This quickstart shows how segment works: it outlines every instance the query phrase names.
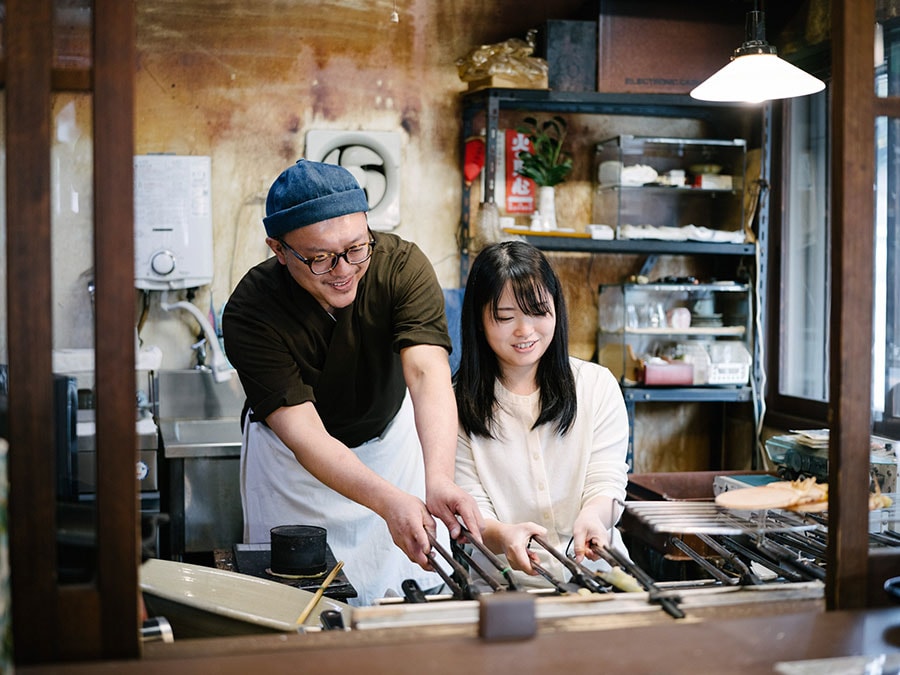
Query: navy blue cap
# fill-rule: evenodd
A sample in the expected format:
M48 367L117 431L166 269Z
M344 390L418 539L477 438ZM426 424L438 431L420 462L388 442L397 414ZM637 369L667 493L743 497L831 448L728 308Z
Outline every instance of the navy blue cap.
M299 159L297 163L287 169L275 180L268 193L266 204L266 216L263 221L268 237L278 238L291 231L314 223L349 214L368 211L369 207L365 193L351 173L344 168L336 165Z

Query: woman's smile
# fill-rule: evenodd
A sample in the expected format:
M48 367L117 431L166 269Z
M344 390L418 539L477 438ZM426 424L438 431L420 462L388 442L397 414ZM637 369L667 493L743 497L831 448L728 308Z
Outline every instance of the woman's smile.
M526 351L532 348L537 342L537 340L530 341L518 343L513 345L514 348L521 351Z

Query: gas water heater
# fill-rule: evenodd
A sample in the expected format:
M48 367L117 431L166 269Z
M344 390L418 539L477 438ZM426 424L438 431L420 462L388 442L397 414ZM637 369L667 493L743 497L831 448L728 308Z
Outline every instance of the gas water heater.
M137 289L154 290L170 290L201 287L212 282L213 274L212 218L211 213L211 158L206 156L140 155L134 157L135 247L135 285Z

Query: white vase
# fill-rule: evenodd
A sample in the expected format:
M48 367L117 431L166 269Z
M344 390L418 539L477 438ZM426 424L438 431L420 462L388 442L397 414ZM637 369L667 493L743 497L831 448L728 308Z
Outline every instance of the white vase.
M538 196L538 210L540 213L544 230L557 230L557 225L555 203L555 186L540 186Z

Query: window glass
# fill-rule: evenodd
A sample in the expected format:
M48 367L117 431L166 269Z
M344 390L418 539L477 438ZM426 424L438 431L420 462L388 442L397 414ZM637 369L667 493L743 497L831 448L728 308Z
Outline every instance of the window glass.
M900 400L894 401L900 380L900 313L900 269L899 228L897 182L900 178L900 161L896 155L900 144L900 119L880 117L876 119L876 184L875 189L876 239L873 319L874 323L873 358L872 406L876 422L881 421L883 416L889 421L900 417ZM895 431L900 432L900 424Z
M876 235L873 322L873 357L872 406L876 432L893 437L900 437L900 212L900 197L897 187L900 176L900 118L877 117L875 127L876 149L875 221ZM895 18L879 24L876 32L875 81L877 96L900 96L900 21Z
M94 376L93 353L95 345L94 306L92 97L85 93L60 93L52 95L51 185L51 216L54 398L57 429L57 468L58 580L60 584L84 584L92 581L96 574L96 462L96 448L94 428Z
M895 96L900 95L900 38L900 17L896 16L876 22L874 62L876 75L876 95L880 97ZM900 11L900 6L894 12Z
M786 105L785 144L787 162L782 186L783 202L783 225L780 275L782 284L779 321L781 329L778 383L780 395L827 402L828 394L828 331L830 296L830 229L828 221L829 191L828 132L828 100L826 92L790 100Z

